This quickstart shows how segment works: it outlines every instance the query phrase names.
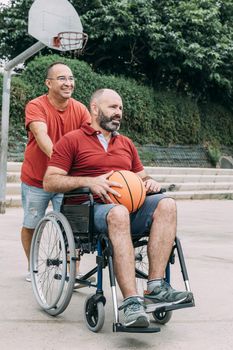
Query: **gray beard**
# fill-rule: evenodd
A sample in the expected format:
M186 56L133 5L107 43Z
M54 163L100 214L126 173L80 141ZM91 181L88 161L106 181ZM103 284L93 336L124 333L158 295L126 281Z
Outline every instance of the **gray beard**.
M98 117L97 120L101 128L109 132L111 132L115 131L119 129L120 125L116 125L112 124L114 121L114 119L107 117L101 113Z

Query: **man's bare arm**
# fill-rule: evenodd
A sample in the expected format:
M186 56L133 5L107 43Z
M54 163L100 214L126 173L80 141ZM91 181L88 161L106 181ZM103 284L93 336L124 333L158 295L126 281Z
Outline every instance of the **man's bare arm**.
M145 170L141 170L143 171L137 173L138 176L142 178L143 181L146 188L147 193L155 192L159 192L161 190L161 186L160 183L159 183L149 176L147 174Z
M50 138L47 133L47 127L46 123L42 122L38 122L36 121L30 123L29 126L30 131L32 132L35 138L38 145L43 152L50 158L52 154L53 148L53 144Z
M112 201L108 194L109 192L117 196L120 196L117 191L113 190L110 186L121 187L123 186L113 181L109 181L108 178L113 172L113 171L103 175L96 177L68 176L66 171L57 167L49 166L45 174L43 182L43 186L46 191L51 192L57 192L62 193L67 192L73 190L77 188L86 187L90 188L91 192L99 196L104 202L108 202L112 203Z

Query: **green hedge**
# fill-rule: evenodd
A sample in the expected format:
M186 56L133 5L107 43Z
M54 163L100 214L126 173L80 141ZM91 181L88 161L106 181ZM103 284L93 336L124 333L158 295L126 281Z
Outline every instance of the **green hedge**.
M13 76L11 80L11 84L10 105L10 122L13 122L14 125L22 125L20 124L24 122L24 112L25 104L30 100L33 95L31 93L32 88L29 82L24 82L21 78L17 76ZM2 97L3 81L3 77L4 76L0 75L0 94L1 98L0 102L0 106L2 106Z
M36 96L47 91L43 83L47 66L54 61L62 61L70 66L76 79L76 88L74 94L75 98L88 105L91 94L98 88L108 87L117 90L122 97L124 105L124 118L121 129L123 133L133 138L134 141L140 144L153 143L164 145L179 143L180 144L191 144L199 142L200 122L200 118L196 103L185 96L178 96L172 93L156 92L150 87L141 85L135 81L121 77L109 76L97 74L84 62L71 59L62 58L58 55L53 55L49 56L42 56L30 62L22 76L23 81L32 81L35 85L34 91Z
M25 82L18 76L12 76L11 83L10 106L9 130L9 141L10 145L14 146L14 149L17 145L17 142L21 143L25 143L26 139L26 132L24 126L24 112L26 103L33 97L32 91L32 87L29 82ZM3 78L0 74L0 94L1 98L0 102L0 106L2 109L2 100Z
M212 143L216 143L228 146L233 145L233 116L232 112L225 107L214 103L200 104L199 107L201 122L201 138L202 142L209 141Z
M138 84L136 81L120 77L97 74L84 62L74 59L70 59L64 58L58 55L51 55L47 56L40 56L31 61L20 77L13 77L12 81L11 104L10 116L11 134L13 129L12 126L24 135L23 127L24 123L24 106L28 100L46 92L46 88L44 84L46 68L51 63L57 61L62 61L70 66L76 79L76 88L73 96L87 106L91 95L96 89L105 87L115 89L122 96L124 107L124 117L122 125L121 132L130 137L138 144L156 144L164 146L178 144L200 144L208 141L213 142L217 140L220 144L233 145L233 114L225 107L213 104L199 105L195 101L188 97L165 91L156 91L150 87ZM2 87L2 83L0 79L0 94Z

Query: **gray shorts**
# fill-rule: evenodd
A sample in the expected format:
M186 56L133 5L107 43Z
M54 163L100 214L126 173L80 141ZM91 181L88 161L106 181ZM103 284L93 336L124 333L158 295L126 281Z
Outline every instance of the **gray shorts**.
M149 233L152 222L152 218L155 210L158 204L161 199L168 198L165 194L156 194L147 196L145 201L143 205L139 209L139 210L135 212L130 214L131 230L131 235L142 235L146 233ZM107 234L108 230L107 223L107 218L108 213L116 204L100 204L96 203L94 211L94 218L95 232L99 234L103 233Z
M63 193L50 193L45 191L41 188L39 188L22 183L21 186L21 191L22 203L24 211L23 227L31 229L34 229L39 221L44 216L50 201L52 202L53 210L56 211L60 211L60 208L63 197Z

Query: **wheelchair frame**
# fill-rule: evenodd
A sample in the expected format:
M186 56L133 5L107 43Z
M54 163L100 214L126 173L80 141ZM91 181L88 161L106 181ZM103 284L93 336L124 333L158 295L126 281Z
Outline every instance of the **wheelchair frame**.
M30 255L30 262L33 291L37 301L41 308L50 315L55 316L63 312L69 304L73 292L74 282L80 282L86 286L96 288L96 292L88 296L85 302L84 308L84 312L86 324L89 329L94 332L98 332L103 327L105 315L104 312L104 306L106 302L102 286L103 278L103 269L108 266L113 306L114 319L113 328L114 332L146 333L159 332L160 327L137 328L125 327L120 323L117 299L116 282L113 265L113 252L110 240L106 235L102 234L97 237L94 233L94 204L93 196L88 188L83 188L65 193L61 208L61 213L51 212L41 219L36 228L33 237ZM174 244L166 270L165 279L170 284L170 264L174 264L175 260L175 250L177 251L183 279L187 291L190 291L189 280L181 245L180 240L176 237ZM167 323L171 318L173 310L194 306L194 299L191 302L163 307L159 307L151 313L156 323L163 324ZM76 262L83 254L97 252L96 261L96 266L78 280L76 277ZM135 274L137 279L147 280L147 272L140 269L136 264L141 262L143 258L142 251L147 244L147 237L137 237L132 239L135 249L142 249L135 254L136 267ZM87 195L89 200L84 204L79 205L75 204L64 204L68 198L79 196ZM88 279L95 274L97 274L97 283L91 283ZM78 257L76 253L78 249Z

